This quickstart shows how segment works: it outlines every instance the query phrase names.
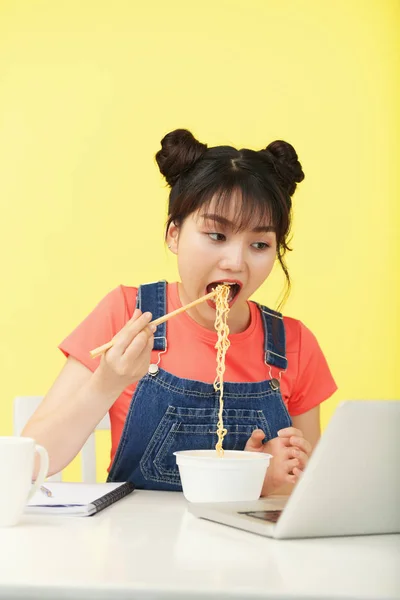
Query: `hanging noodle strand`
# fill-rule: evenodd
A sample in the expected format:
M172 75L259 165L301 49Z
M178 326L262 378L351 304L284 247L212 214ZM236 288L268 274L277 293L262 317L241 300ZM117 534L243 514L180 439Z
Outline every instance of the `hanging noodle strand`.
M229 307L228 300L230 292L230 287L226 285L219 285L215 288L216 294L215 296L216 308L215 328L217 333L217 342L215 346L217 353L217 359L216 378L214 382L214 388L219 394L219 407L217 427L217 432L218 440L215 447L218 457L222 457L224 453L223 446L223 440L228 430L224 428L223 419L223 409L224 405L223 392L223 384L225 368L225 359L226 353L230 345L229 337L229 328L227 323L227 319L229 311Z

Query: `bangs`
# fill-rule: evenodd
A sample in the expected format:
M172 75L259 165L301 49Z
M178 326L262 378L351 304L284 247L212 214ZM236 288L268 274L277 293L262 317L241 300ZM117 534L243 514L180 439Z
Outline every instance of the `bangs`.
M180 194L179 200L180 208L179 212L184 218L191 213L206 214L227 218L234 223L234 231L238 232L262 226L271 227L276 231L278 241L286 234L288 227L288 212L279 190L266 186L264 181L260 181L254 174L244 171L231 171L223 173L219 172L217 176L209 179L206 186L198 186L195 181L191 187Z
M262 226L273 227L275 230L280 229L280 220L278 215L274 214L270 200L260 193L254 193L254 190L243 189L236 186L231 189L221 188L204 194L199 203L200 207L198 210L200 215L206 214L210 216L210 220L214 216L228 219L234 224L233 231L236 233ZM217 218L214 223L217 225Z
M250 230L264 226L273 228L276 234L278 246L283 243L290 227L290 203L277 185L255 153L248 150L245 158L237 158L237 150L221 148L216 150L234 152L232 156L222 158L217 156L209 161L204 161L203 166L191 173L184 174L170 192L169 217L167 228L172 221L179 225L191 214L210 215L210 220L214 217L227 219L232 223L234 232ZM257 157L251 162L248 155Z

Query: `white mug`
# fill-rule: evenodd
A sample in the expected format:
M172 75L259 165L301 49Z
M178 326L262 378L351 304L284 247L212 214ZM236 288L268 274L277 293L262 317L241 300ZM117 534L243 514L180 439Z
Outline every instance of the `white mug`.
M33 439L25 437L0 437L0 527L15 525L21 517L27 502L43 483L48 473L49 461L48 454L45 448L36 444ZM40 468L35 483L32 482L35 455L36 451L40 458Z

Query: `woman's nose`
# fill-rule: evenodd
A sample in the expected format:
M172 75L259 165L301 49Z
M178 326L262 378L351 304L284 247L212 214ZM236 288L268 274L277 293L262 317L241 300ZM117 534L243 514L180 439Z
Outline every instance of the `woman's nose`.
M219 265L221 269L228 270L234 272L242 272L244 269L245 263L244 248L240 245L227 245L224 250L223 256L221 258Z

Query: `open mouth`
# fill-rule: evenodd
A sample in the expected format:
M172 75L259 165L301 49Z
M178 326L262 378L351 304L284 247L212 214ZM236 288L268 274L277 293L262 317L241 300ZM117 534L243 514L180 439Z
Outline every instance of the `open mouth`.
M228 303L231 303L236 297L239 293L241 289L241 284L238 282L226 281L220 280L222 281L216 281L208 284L206 289L208 293L212 292L218 285L224 285L229 286L230 292L228 298ZM210 300L215 303L214 299Z

